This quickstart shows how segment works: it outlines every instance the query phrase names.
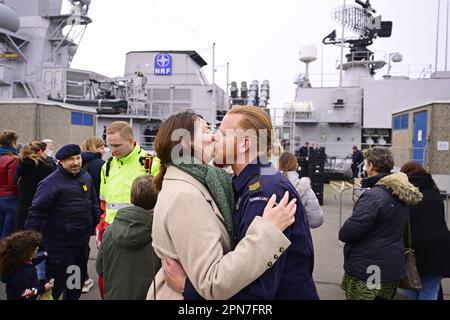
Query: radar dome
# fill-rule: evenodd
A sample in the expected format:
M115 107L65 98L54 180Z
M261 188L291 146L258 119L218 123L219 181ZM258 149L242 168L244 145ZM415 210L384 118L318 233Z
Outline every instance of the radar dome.
M299 54L299 60L305 63L308 63L313 62L317 60L317 47L314 45L308 45L301 47Z

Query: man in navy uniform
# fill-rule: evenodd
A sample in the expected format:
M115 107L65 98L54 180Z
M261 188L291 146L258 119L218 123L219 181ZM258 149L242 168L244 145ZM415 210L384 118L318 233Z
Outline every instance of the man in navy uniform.
M48 254L46 266L46 275L48 279L55 278L55 283L52 293L54 300L58 299L63 292L63 300L78 300L80 296L83 282L87 271L87 264L89 256L89 240L100 217L97 198L91 177L86 171L81 169L82 163L80 146L72 144L64 146L57 152L56 157L59 161L57 170L39 183L36 194L33 199L24 228L42 232L44 241L44 248Z
M272 194L276 194L278 202L288 190L291 199L297 198L297 212L295 216L295 223L286 229L284 233L292 243L285 254L274 255L275 263L268 262L268 270L260 277L236 295L232 299L247 299L288 300L293 299L312 300L319 299L313 278L314 256L312 239L310 233L310 228L299 195L288 179L275 169L273 165L267 161L272 143L272 127L270 118L266 112L260 108L244 106L234 108L227 113L221 124L216 145L216 162L221 160L225 162L228 157L225 153L234 150L232 167L234 172L233 185L237 201L233 224L237 243L244 237L249 226L255 217L262 214L267 203Z
M237 300L317 300L319 297L312 277L314 264L313 245L308 222L299 195L288 179L284 176L267 160L272 142L272 125L268 115L262 108L246 106L238 106L229 111L221 123L220 130L216 136L215 165L231 165L234 172L233 185L236 200L236 209L233 215L233 225L236 244L244 238L248 228L256 216L262 216L265 207L270 197L275 193L279 202L287 191L291 199L297 197L297 210L294 223L284 231L291 244L288 249L280 248L280 252L274 255L274 261L267 262L267 271L260 277L231 298ZM175 287L179 287L178 283L184 284L183 296L187 299L201 299L179 264L174 260L168 259L171 264L164 266L166 280Z

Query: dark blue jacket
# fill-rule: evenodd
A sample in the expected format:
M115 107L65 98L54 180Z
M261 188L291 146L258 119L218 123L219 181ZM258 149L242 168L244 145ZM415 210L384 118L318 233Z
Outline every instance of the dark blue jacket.
M8 275L2 275L1 279L6 285L6 290L7 300L36 300L37 296L38 295L44 293L45 291L44 285L39 283L36 268L35 266L41 262L46 258L44 257L35 259L31 262L24 263L15 271ZM24 297L22 295L26 289L33 289L37 289L37 295L33 296L27 299Z
M370 266L379 266L381 273L381 282L387 282L398 281L404 274L405 259L404 254L404 231L409 213L408 204L420 201L421 195L419 191L412 190L412 185L407 185L394 175L382 174L363 180L363 187L371 189L363 193L354 206L352 215L344 224L339 232L339 239L346 243L344 249L344 267L346 274L364 281L374 273L367 268Z
M81 170L76 176L59 166L57 170L49 176L40 182L31 206L29 212L25 225L25 229L30 229L42 232L44 241L44 248L50 253L54 255L63 252L68 248L79 248L88 244L90 236L99 220L100 214L98 203L91 176L86 171Z
M102 155L99 153L87 152L83 152L81 155L82 159L83 167L91 176L93 180L95 190L97 194L98 195L99 195L100 187L100 181L101 171L102 167L105 162L102 158Z
M311 300L317 300L318 296L313 279L314 257L313 244L306 215L298 193L289 180L270 164L258 164L249 164L239 175L233 178L233 185L237 201L233 224L237 243L244 238L249 227L256 216L262 216L265 207L269 199L273 194L277 194L277 204L288 190L290 200L297 197L297 212L295 216L295 223L283 232L291 242L291 246L284 253L280 255L276 263L259 278L235 295L232 299L241 300L290 300L294 299Z
M363 151L357 150L352 154L352 163L353 165L358 166L363 162L364 162L364 156L362 152Z

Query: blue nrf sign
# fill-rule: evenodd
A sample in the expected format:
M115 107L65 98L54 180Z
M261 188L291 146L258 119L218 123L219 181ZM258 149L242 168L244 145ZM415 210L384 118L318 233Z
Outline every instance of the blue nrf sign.
M160 75L164 76L173 74L172 73L172 56L166 53L159 53L155 58L154 70L154 74L156 75Z

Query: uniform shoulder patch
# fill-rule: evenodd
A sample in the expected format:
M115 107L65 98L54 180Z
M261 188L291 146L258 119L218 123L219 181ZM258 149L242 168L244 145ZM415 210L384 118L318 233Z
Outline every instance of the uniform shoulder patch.
M260 181L258 181L254 183L249 185L249 191L255 191L260 189L261 188L261 184Z
M259 175L255 175L250 181L248 185L248 190L250 195L256 194L262 192L263 189L261 181Z

